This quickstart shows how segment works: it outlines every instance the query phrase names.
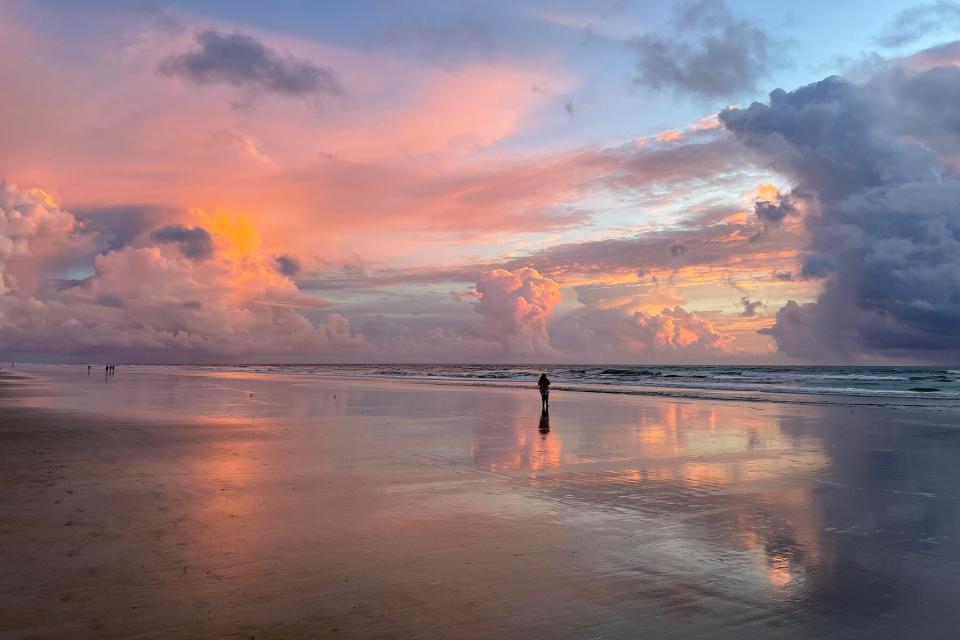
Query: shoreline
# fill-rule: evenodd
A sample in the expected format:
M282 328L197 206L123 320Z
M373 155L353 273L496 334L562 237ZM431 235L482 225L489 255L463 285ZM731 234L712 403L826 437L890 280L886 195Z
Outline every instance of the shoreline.
M703 400L710 401L852 407L943 412L960 412L960 395L938 393L934 391L902 390L884 390L845 388L823 389L754 384L750 388L724 383L704 383L677 386L667 383L652 382L633 384L627 382L577 383L554 381L551 390L571 393L608 394L654 398ZM292 381L336 381L340 380L402 382L448 387L464 387L514 389L529 389L535 387L535 380L491 380L480 378L463 378L428 375L385 375L296 370L317 365L228 365L206 366L182 365L123 365L126 371L167 373L180 376L215 377L243 377L260 378L265 376ZM81 365L24 365L31 368L64 370L75 369L82 373ZM347 365L324 365L331 368Z

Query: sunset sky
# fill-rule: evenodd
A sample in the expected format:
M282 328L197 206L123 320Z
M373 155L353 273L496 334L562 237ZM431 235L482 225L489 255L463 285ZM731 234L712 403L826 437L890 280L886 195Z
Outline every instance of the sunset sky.
M631 2L286 2L0 1L0 87L0 353L6 359L149 362L378 362L897 363L957 361L960 354L960 46L960 3L874 0Z

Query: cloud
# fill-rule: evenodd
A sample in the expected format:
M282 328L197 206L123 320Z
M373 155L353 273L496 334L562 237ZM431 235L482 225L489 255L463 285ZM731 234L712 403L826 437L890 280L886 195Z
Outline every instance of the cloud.
M0 296L6 292L29 291L37 285L37 279L48 262L59 262L79 248L86 248L89 244L88 239L80 235L80 224L72 214L60 208L47 193L39 189L22 190L10 181L0 179L0 278ZM73 235L73 242L68 240Z
M762 301L752 301L747 297L745 296L741 298L740 303L743 307L743 311L739 314L743 317L755 317L758 308L766 308L766 304Z
M680 225L607 239L559 244L527 253L474 264L404 269L359 269L335 268L299 279L301 287L312 290L366 290L408 284L425 285L441 283L474 282L484 273L497 269L516 270L534 264L541 274L565 284L600 283L621 283L627 286L641 279L647 283L658 278L683 286L694 286L709 283L725 287L730 286L731 276L770 280L772 270L788 276L797 266L798 246L806 242L803 225L786 226L759 245L751 241L763 229L754 216L741 208L730 206L710 208L688 218ZM674 302L660 291L658 305ZM810 285L804 284L790 289L807 289ZM585 295L578 287L578 295Z
M709 185L712 189L739 178L749 166L731 152L738 147L718 129L687 133L677 140L643 144L634 141L612 148L587 147L556 153L523 153L514 148L488 153L476 153L534 125L550 97L530 90L535 84L567 96L577 79L537 59L474 63L446 70L402 60L378 58L319 45L298 44L297 56L326 61L356 81L351 87L351 107L320 119L281 100L266 101L239 123L223 122L220 91L184 90L181 84L150 73L168 54L169 41L120 66L104 53L104 65L75 78L43 47L29 47L20 64L0 68L6 86L48 86L47 92L21 92L0 124L5 153L0 155L0 175L12 175L25 183L58 185L58 196L90 208L126 202L159 203L184 211L193 208L244 211L255 217L263 236L291 254L332 257L345 245L378 262L418 254L425 243L444 242L447 260L456 244L500 242L510 231L528 234L564 231L589 222L596 202L611 190L617 199L645 200L681 186ZM68 118L55 106L67 98L64 89L76 81L93 88L69 98L73 107ZM119 229L120 239L110 247L122 247L128 231ZM198 47L187 44L173 51L178 54ZM117 125L103 129L103 117ZM163 109L171 100L182 108Z
M799 220L804 216L816 211L816 206L807 195L798 189L785 194L772 184L759 184L757 191L757 196L754 201L754 215L763 227L750 239L754 242L767 239L771 231L775 229L780 233L789 220Z
M791 229L768 240L761 250L751 245L751 241L761 229L753 217L733 207L726 207L687 219L685 226L654 230L623 237L555 245L532 253L516 260L533 264L552 277L581 275L585 277L644 272L659 272L668 275L681 270L710 269L705 275L722 282L731 272L768 271L772 267L792 269L802 229Z
M555 306L562 298L557 281L541 276L537 270L530 268L522 268L513 272L499 268L482 275L476 286L477 300L473 309L483 318L483 322L474 328L479 337L501 344L505 353L518 356L545 356L554 352L550 345L547 324Z
M218 129L211 132L208 143L210 148L221 148L231 150L240 157L252 162L268 168L277 168L275 161L261 151L251 137L226 129Z
M194 260L201 260L211 257L213 253L213 244L211 236L205 229L197 227L190 227L180 224L176 224L157 229L150 235L156 243L174 243L178 245L185 256Z
M960 3L945 0L941 0L936 2L920 5L902 10L885 26L877 41L882 47L897 47L913 43L927 35L937 33L956 28L960 25Z
M276 258L277 269L284 275L291 277L297 276L301 270L301 266L298 260L292 256L281 255Z
M793 200L790 194L783 194L778 192L771 201L765 200L756 200L754 206L754 212L758 219L766 225L778 226L786 217L798 214L798 209Z
M789 302L778 311L776 323L764 332L774 337L781 352L794 356L829 359L883 356L930 360L955 359L960 353L960 185L946 174L940 156L908 134L918 123L903 114L902 99L884 85L858 85L834 76L791 92L772 91L769 104L754 103L748 109L729 109L720 114L721 121L741 142L759 154L770 167L785 174L803 192L818 200L818 215L809 218L810 246L803 258L803 276L824 278L823 290L814 303ZM950 141L951 119L943 117L925 122L923 134ZM960 77L943 74L937 79L942 91L960 91ZM911 96L934 111L940 106L927 104L942 93ZM960 152L956 145L942 153Z
M635 309L628 303L621 303L610 306L596 302L569 313L560 319L551 327L556 345L568 353L581 354L585 357L601 355L606 359L621 361L639 356L657 357L659 361L674 361L715 356L732 352L732 337L723 334L705 319L678 306L663 309L658 313Z
M883 129L885 119L893 117L890 97L877 88L854 84L835 76L790 92L778 89L770 93L768 105L755 102L747 109L726 109L719 114L724 126L749 148L755 150L770 167L797 180L824 199L837 200L864 189L891 184L936 180L941 168L936 157L922 146L893 136Z
M180 216L181 212L170 208L147 205L118 205L114 206L78 208L75 212L75 216L84 229L94 235L103 250L111 250L120 249L130 244L147 231L161 227L169 220Z
M673 25L663 34L645 34L628 40L627 45L637 54L636 71L636 82L654 89L662 89L692 94L703 98L714 99L740 95L755 90L758 82L769 74L777 58L775 51L781 45L773 40L762 28L746 20L735 18L720 0L694 0L683 4L678 8Z
M195 35L198 48L166 59L160 66L161 73L180 77L196 84L227 84L245 93L246 101L262 91L283 96L315 99L343 95L344 91L338 76L333 70L310 61L278 52L253 37L236 31L228 33L208 29Z
M89 277L47 283L47 257L76 244L91 249L99 243L86 241L87 233L72 214L62 209L45 192L21 190L10 182L0 182L0 268L5 288L0 297L0 345L22 351L124 357L139 360L176 361L290 354L322 357L331 353L357 353L369 348L366 340L351 329L348 320L334 312L312 321L302 311L315 315L323 313L324 301L301 293L290 278L280 273L250 230L217 216L203 217L204 227L174 224L140 236L132 243L94 256Z
M895 74L886 86L896 100L897 108L896 128L898 132L919 141L942 156L955 156L960 146L960 114L955 107L960 99L960 67L956 63L960 58L960 48L953 52L953 62L934 66L928 69ZM958 173L955 166L953 172Z

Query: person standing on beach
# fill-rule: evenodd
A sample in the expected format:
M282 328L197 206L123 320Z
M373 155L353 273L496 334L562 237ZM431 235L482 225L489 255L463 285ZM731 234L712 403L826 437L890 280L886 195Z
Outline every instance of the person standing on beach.
M551 383L544 372L539 379L538 384L542 402L542 409L545 413L549 408L549 388Z

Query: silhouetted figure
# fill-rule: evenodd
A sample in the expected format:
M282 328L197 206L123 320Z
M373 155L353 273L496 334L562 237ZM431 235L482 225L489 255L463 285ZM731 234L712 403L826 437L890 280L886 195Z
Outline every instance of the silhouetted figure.
M550 430L549 416L549 412L545 409L541 413L539 424L539 432L544 435L548 434Z
M539 379L538 384L542 402L542 411L545 412L549 409L549 392L550 382L545 373L543 373Z
M88 378L91 374L92 370L92 365L88 365Z

